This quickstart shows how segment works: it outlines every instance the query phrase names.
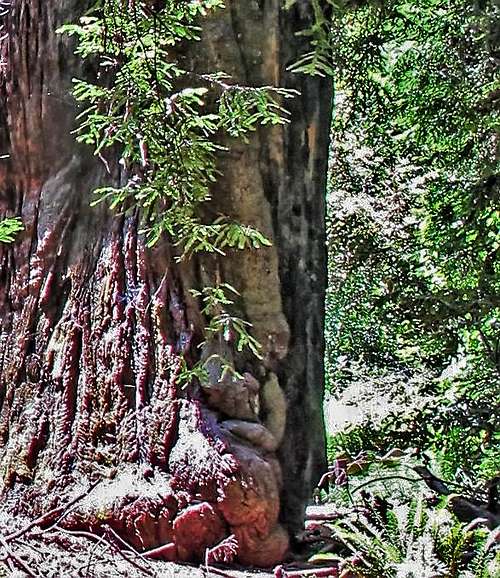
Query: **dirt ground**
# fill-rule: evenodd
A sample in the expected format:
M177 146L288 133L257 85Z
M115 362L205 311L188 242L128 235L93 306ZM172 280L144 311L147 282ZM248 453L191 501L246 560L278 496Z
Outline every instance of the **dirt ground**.
M127 548L121 547L111 534L104 536L81 531L70 531L56 524L44 529L31 524L26 520L17 519L0 510L0 578L144 578L148 577L157 578L267 578L275 576L271 570L237 568L207 567L159 561L145 558L131 547ZM308 516L315 516L330 513L331 505L321 505L308 507Z

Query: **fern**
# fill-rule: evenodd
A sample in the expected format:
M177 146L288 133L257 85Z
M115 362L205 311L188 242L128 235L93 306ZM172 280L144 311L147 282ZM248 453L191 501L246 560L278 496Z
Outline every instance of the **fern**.
M470 564L470 568L461 574L459 578L496 578L500 576L500 549L498 546L498 535L499 529L492 532L488 532L476 533L474 541L474 548L475 554Z
M407 503L396 506L383 517L375 511L365 515L357 515L352 519L343 519L331 526L337 538L353 555L345 561L346 568L359 578L435 578L490 578L500 575L500 556L494 532L483 530L472 530L457 521L450 513L443 509L432 512L426 509L423 495Z

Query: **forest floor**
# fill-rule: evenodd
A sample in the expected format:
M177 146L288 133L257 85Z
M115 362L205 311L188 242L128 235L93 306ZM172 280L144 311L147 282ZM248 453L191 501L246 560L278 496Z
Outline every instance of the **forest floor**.
M0 539L3 556L0 565L0 578L144 578L149 576L155 578L266 578L273 576L273 572L254 569L224 569L150 560L132 554L126 550L119 550L113 547L105 540L93 542L83 536L72 536L63 543L58 539L58 543L49 543L56 536L29 537L19 543L11 544Z
M131 548L120 548L112 535L100 536L81 531L68 531L56 524L43 529L29 523L24 524L19 520L9 519L0 512L0 578L144 578L148 576L156 578L269 578L276 575L273 569L265 570L261 569L180 564L147 559ZM327 504L319 506L313 506L308 509L309 514L329 513L333 505ZM302 575L295 564L284 564L285 576L291 571L293 576ZM305 575L310 575L310 566Z
M5 525L1 523L0 534L0 578L145 578L149 577L156 578L266 578L273 576L273 572L256 569L224 568L191 565L147 559L131 548L124 548L119 545L112 535L100 536L81 531L68 531L58 525L43 529L35 527L19 536L14 532L6 531ZM1 522L6 520L0 515Z

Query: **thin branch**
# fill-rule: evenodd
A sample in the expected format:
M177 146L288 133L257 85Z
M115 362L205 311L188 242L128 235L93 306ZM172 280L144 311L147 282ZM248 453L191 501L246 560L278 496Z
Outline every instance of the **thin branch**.
M34 573L20 557L11 549L4 536L0 536L0 544L4 549L7 555L13 562L17 566L23 571L31 578L39 578L39 575Z
M7 542L16 539L25 534L37 526L41 526L49 521L52 522L53 517L61 513L59 517L47 530L49 530L59 523L69 512L69 509L89 494L100 482L100 480L90 485L90 486L86 491L81 493L67 504L53 509L37 518L21 529L6 536L5 539Z
M204 574L205 574L209 577L213 574L220 576L223 578L234 578L234 575L228 573L218 569L215 567L210 565L202 564L200 568Z
M410 478L405 476L399 475L392 475L389 476L373 478L362 484L358 486L352 490L352 494L356 493L359 490L370 485L379 481L383 481L397 479L408 481L415 483L423 480L420 478Z
M114 529L109 526L106 526L106 530L108 530L114 537L114 538L144 562L149 565L150 563L145 556L138 551L129 543L120 536Z
M106 534L105 533L104 539L109 543L110 543L115 550L125 561L144 573L150 576L154 576L154 573L149 570L150 569L145 568L135 561L130 558L126 556L124 551L117 546L119 545L110 542Z

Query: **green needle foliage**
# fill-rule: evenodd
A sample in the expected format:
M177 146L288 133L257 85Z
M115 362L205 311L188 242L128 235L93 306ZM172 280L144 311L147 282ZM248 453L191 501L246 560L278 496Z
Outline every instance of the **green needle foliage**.
M227 296L230 294L237 298L239 294L235 288L228 283L222 283L214 287L204 287L202 291L192 290L191 293L195 296L200 298L203 304L202 311L211 321L206 329L208 337L216 335L227 342L234 341L236 350L240 352L247 348L257 358L261 358L260 350L261 346L249 333L250 323L237 317L231 315L226 311L226 307L234 304L234 301Z
M275 87L251 87L237 85L222 71L199 75L184 67L179 57L190 44L200 40L199 20L224 6L222 0L165 0L158 4L147 0L101 0L76 24L65 25L58 31L77 37L76 53L94 69L98 69L97 80L74 79L73 95L87 108L78 116L77 140L92 147L118 186L105 186L96 190L93 205L104 201L113 209L126 214L139 212L149 247L165 235L179 247L178 260L200 252L224 254L226 250L258 249L271 243L256 229L225 215L218 215L212 222L202 218L203 206L210 201L210 189L218 176L217 155L222 149L223 136L244 139L260 125L279 124L287 122L287 113L280 103L296 93ZM224 286L207 288L198 295L205 304L210 292L219 297L217 314L207 305L204 310L209 320L207 336L219 335L226 340L234 339L237 351L247 348L258 356L259 344L249 335L250 324L219 306L234 304L224 296ZM181 382L204 377L203 363L198 363L194 368L182 367Z
M24 228L21 222L18 218L8 218L0 221L0 243L10 243L14 241L16 236L18 232L22 231Z
M199 18L224 7L221 0L166 0L156 9L149 0L103 0L77 24L63 26L59 31L78 37L77 54L99 69L98 82L74 79L74 96L88 107L79 116L78 140L91 146L112 173L116 174L117 168L113 162L117 157L127 179L122 186L97 189L95 204L106 200L113 209L124 211L140 209L149 245L153 245L165 233L189 255L200 251L222 253L225 248L256 248L270 243L252 227L234 223L228 216L219 216L214 223L202 222L199 207L210 200L210 187L217 178L216 156L222 147L219 143L223 134L241 138L261 125L285 123L286 111L281 105L282 99L293 96L292 92L272 87L250 87L234 84L221 70L209 75L198 75L183 67L177 55L181 46L200 39Z

